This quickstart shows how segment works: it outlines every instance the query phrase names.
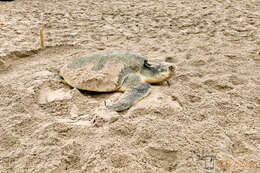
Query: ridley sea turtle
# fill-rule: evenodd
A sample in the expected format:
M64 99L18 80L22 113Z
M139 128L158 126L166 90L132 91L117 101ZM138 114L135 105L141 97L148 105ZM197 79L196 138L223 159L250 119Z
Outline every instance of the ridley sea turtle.
M143 56L126 50L112 50L110 51L102 51L82 57L73 59L61 69L58 79L71 86L83 90L98 92L106 92L121 91L125 93L114 103L110 105L106 105L107 108L117 111L122 111L129 108L134 104L149 94L151 88L150 83L159 83L166 81L174 75L176 70L175 64L163 62L156 66L151 65Z

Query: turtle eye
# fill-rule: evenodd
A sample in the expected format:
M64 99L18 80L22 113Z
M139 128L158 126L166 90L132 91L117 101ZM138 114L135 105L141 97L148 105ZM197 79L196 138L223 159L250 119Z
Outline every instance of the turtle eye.
M170 67L169 65L169 69L170 71L174 71L174 66L171 65Z

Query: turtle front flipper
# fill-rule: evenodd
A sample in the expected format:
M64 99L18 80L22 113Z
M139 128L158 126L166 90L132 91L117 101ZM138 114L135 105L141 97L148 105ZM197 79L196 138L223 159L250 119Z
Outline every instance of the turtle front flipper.
M150 92L151 87L150 84L144 82L140 82L135 85L130 86L132 87L127 88L123 95L119 99L119 100L111 105L106 105L107 108L112 109L116 111L121 111L125 110L129 108L134 104L142 99L147 96Z

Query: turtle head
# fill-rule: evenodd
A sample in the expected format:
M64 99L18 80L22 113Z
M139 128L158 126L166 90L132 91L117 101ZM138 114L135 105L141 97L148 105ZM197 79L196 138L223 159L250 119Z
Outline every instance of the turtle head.
M177 66L172 63L163 62L157 65L158 66L153 66L149 64L149 66L146 65L146 66L143 71L144 80L149 83L160 83L169 79L175 74Z

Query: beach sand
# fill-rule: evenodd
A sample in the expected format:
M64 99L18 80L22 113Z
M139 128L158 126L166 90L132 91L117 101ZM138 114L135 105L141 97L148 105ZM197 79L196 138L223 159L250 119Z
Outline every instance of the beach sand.
M260 1L256 0L152 0L118 1L45 0L16 0L11 2L0 2L0 169L0 173L57 173L164 173L171 172L175 173L198 172L256 173L260 171L260 9ZM70 59L98 51L111 49L125 49L137 52L144 56L153 64L165 61L175 63L178 67L176 75L170 80L171 86L165 84L152 86L152 93L147 97L126 111L119 113L106 109L103 101L118 98L122 93L94 94L77 90L55 81L61 67ZM40 48L39 31L43 30L45 48ZM212 167L213 170L206 170L205 166Z

